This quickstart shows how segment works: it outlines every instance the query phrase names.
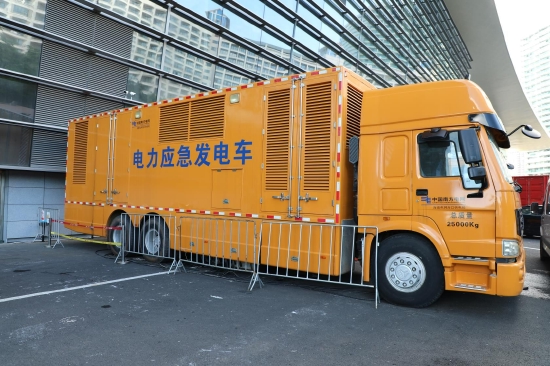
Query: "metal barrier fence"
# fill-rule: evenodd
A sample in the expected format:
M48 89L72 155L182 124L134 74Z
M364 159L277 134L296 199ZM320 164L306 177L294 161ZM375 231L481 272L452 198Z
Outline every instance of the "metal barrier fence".
M253 220L226 218L215 218L191 216L181 216L179 220L179 229L180 233L178 267L186 271L183 263L187 262L202 265L254 273L258 250L257 241L258 236L257 223Z
M33 242L41 240L40 241L44 242L45 238L48 238L48 243L47 247L55 248L55 246L59 245L64 246L60 239L60 226L59 209L44 207L38 207L37 214L39 230L40 231L33 240ZM55 241L53 245L52 246L52 241Z
M369 287L374 289L376 306L379 301L376 273L378 246L378 229L374 227L351 225L337 225L296 222L279 222L265 221L261 223L254 220L231 218L217 218L190 216L181 216L178 227L180 238L178 250L179 256L177 269L181 268L185 271L184 262L232 270L251 272L252 276L247 290L252 290L256 283L262 286L261 275L295 278L314 281ZM366 238L374 237L373 262L375 269L369 272L362 268L366 258L370 258L370 247L364 244L372 242ZM361 247L361 258L355 258L357 244Z
M263 221L261 231L261 252L258 258L258 265L249 289L251 290L262 275L296 278L306 280L369 287L375 289L375 302L377 307L379 300L377 281L378 229L374 227L351 225L337 225L310 223L275 222ZM365 258L370 258L370 247L365 244L370 242L367 237L374 236L375 246L373 252L374 271L368 272L364 269ZM356 251L354 246L360 246L360 258L355 257Z
M176 218L173 216L162 216L151 214L131 214L123 213L120 217L120 225L123 230L113 230L111 240L109 241L121 243L120 251L115 261L116 262L120 259L125 264L125 255L128 253L143 255L148 261L159 263L165 259L171 259L172 261L169 271L176 270L177 266L176 254L177 244L177 237Z

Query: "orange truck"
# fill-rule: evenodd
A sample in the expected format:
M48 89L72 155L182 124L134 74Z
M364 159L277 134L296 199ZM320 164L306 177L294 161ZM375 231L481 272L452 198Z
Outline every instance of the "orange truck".
M525 255L521 234L522 221L520 200L501 153L510 143L504 128L486 95L476 84L467 80L442 81L379 89L343 66L327 69L192 95L70 120L69 128L65 218L67 228L117 241L116 233L104 230L105 226L138 225L121 221L121 213L163 216L168 211L204 216L226 215L253 220L259 224L269 221L326 223L335 226L346 224L377 227L379 231L377 265L373 264L376 241L370 239L360 245L353 243L356 258L362 258L363 278L373 280L376 267L379 293L388 302L415 307L428 306L439 298L444 290L471 292L503 296L516 296L522 292L525 273ZM259 238L260 264L267 264L270 241ZM155 250L182 249L161 237ZM338 262L343 253L324 253ZM325 268L322 272L336 275L339 269ZM315 249L298 247L297 252Z

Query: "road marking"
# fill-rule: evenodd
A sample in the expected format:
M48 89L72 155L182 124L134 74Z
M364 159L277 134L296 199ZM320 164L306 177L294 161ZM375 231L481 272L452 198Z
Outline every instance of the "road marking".
M57 290L36 293L19 296L8 298L0 299L0 303L23 299L33 297L52 294L57 293L70 291L97 286L105 285L114 283L149 277L171 273L167 271L168 272L162 272L144 275L137 276L115 280L108 281L95 283L79 286Z
M525 247L523 248L533 250L540 251L540 249L539 248L535 248Z

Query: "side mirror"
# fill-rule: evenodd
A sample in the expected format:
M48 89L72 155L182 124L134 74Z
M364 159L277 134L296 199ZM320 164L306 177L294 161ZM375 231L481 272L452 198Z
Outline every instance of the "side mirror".
M466 164L477 164L482 162L481 151L480 149L478 137L475 129L466 129L458 132L459 143L463 158ZM471 174L470 176L471 179L475 179Z
M355 136L354 136L350 138L349 143L349 148L348 152L349 152L348 156L349 162L353 164L357 164L359 155L359 137Z
M541 138L541 133L536 130L535 130L529 125L524 125L521 131L525 136L535 139L537 139Z

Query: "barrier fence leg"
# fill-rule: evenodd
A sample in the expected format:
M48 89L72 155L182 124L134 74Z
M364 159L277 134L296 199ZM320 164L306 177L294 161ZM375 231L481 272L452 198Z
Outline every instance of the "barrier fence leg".
M52 245L52 239L51 241L52 237L52 230L51 223L52 222L48 223L48 232L49 230L48 239L48 245L45 246L49 248L53 248Z
M127 262L125 260L125 227L126 226L122 225L121 238L120 249L118 254L115 260L115 263L117 263L119 258L121 258L121 260L120 264L127 264Z

